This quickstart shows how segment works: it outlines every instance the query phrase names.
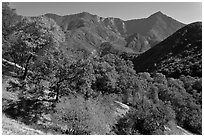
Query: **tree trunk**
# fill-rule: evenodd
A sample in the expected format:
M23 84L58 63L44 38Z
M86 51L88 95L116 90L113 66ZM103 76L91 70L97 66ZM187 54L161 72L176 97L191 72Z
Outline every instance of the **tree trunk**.
M126 91L123 96L123 103L126 104L128 103L129 95L127 94L130 94Z
M56 91L56 97L55 101L58 102L59 98L59 84L57 83L55 91Z
M31 60L33 56L31 55L27 58L26 63L24 73L22 77L22 78L24 81L27 75L29 64L30 59Z

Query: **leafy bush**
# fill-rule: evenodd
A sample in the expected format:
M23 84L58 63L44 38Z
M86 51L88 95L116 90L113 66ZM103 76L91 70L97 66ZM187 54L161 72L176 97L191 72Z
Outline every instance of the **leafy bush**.
M124 118L120 119L117 125L115 126L114 131L118 134L160 134L164 133L164 125L168 125L168 122L174 121L180 126L194 133L198 134L202 134L202 125L201 120L202 122L201 101L201 90L202 88L200 79L189 77L183 77L179 78L182 80L171 78L166 78L162 73L155 73L152 78L151 75L147 73L140 73L135 77L139 81L135 84L136 90L132 90L132 94L133 100L128 102L130 106L132 106L134 111L132 111ZM159 123L163 126L158 126L154 123ZM123 91L127 92L128 88ZM144 106L144 110L140 108Z
M117 133L115 134L127 134L125 135L142 134L148 135L152 134L164 134L164 127L169 121L173 120L175 116L174 113L174 112L168 104L165 104L161 103L155 104L151 101L147 99L143 99L139 101L139 98L138 101L134 107L133 105L132 111L129 112L124 118L120 119L114 128L113 131Z
M163 102L168 101L170 101L173 109L175 111L176 115L177 124L186 129L194 133L201 134L202 134L202 122L201 124L202 119L202 115L201 106L196 99L191 94L187 93L184 87L184 85L182 81L171 78L172 79L168 79L168 86L163 88L159 93L159 99L163 101Z
M93 99L85 100L83 96L78 95L76 96L63 97L59 103L57 103L54 114L52 116L52 120L55 124L57 127L61 127L61 133L72 134L110 134L110 127L114 124L115 120L110 103L111 103L111 100L107 98L98 97L97 99Z

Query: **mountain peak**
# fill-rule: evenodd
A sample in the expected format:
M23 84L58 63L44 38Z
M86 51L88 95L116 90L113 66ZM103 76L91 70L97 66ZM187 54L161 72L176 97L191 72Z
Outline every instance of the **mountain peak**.
M154 14L158 15L162 15L164 14L160 11L159 11Z
M151 17L155 16L153 17L158 16L162 16L166 14L164 14L160 11L157 12L149 16Z
M85 12L78 13L74 15L76 15L80 17L86 17L84 18L88 17L91 17L96 16L92 14L84 11Z
M80 13L77 14L86 15L93 15L89 13L84 11Z

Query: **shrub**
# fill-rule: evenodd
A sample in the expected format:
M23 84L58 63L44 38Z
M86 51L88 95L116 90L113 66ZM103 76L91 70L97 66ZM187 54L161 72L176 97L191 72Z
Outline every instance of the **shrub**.
M164 104L163 102L159 102L156 104L144 97L145 98L141 99L138 98L136 105L134 105L130 112L123 118L122 118L118 121L116 125L113 129L116 134L123 134L127 135L140 134L150 135L151 134L164 134L164 127L167 123L175 118L175 116L174 112L169 104Z
M110 128L114 123L115 119L112 111L113 111L110 104L111 104L111 99L109 98L99 97L96 99L84 99L84 97L80 95L76 95L76 96L63 97L59 103L57 103L54 114L52 116L52 121L55 123L56 127L62 127L61 129L61 133L72 134L111 134L111 130Z
M194 133L198 134L202 134L202 117L201 106L195 98L190 94L186 92L185 87L188 91L189 87L189 85L188 88L187 87L186 82L183 83L182 81L171 78L172 79L168 79L168 87L159 92L159 100L160 98L163 102L170 101L172 107L176 114L176 120L178 125Z

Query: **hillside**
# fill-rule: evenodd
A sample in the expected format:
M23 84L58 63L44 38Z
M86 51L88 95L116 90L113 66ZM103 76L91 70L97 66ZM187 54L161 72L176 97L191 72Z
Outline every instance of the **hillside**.
M202 26L201 22L197 22L188 25L183 28L179 30L171 36L166 39L154 47L133 60L134 64L134 66L137 72L146 72L144 71L153 72L160 72L168 76L177 78L181 75L186 75L202 77Z
M174 33L176 31L186 25L182 23L181 23L166 15L159 11L153 14L147 18L140 19L134 20L130 20L125 22L127 31L127 35L130 36L134 35L136 33L140 34L143 38L142 42L139 41L141 41L140 37L134 44L136 48L138 45L138 41L140 45L141 43L141 50L138 50L142 52L143 52L149 49L163 40ZM127 44L127 47L131 46L132 44L131 45ZM130 42L129 40L128 42Z
M2 115L2 135L47 135L41 131L33 129L29 127L24 124L9 118L4 115Z
M178 22L160 12L153 14L147 18L125 21L118 18L104 18L85 12L77 14L62 16L50 14L34 17L24 17L19 20L15 19L15 10L10 9L8 2L3 7L3 25L2 30L3 34L2 51L2 108L3 118L2 125L3 134L45 134L88 135L138 135L197 134L202 135L202 89L201 64L202 48L201 29L202 27L200 22L193 23L186 26L177 31L176 30L184 24ZM175 31L174 35L170 35Z
M57 24L61 27L64 32L66 36L66 46L72 47L73 48L77 50L80 50L88 54L95 50L99 50L100 45L105 42L109 42L114 45L115 44L119 46L124 53L126 49L129 50L127 51L134 52L130 49L129 49L124 46L126 43L125 39L110 29L104 26L105 25L101 22L102 20L101 18L95 15L90 14L86 12L82 12L82 13L64 16L60 16L53 14L48 14L44 15L55 20Z
M111 44L115 44L120 47L122 52L130 51L127 53L139 52L143 52L149 49L172 34L186 24L184 24L175 20L160 12L155 13L147 18L139 19L124 21L118 18L109 17L107 18L100 17L86 12L81 13L63 16L58 15L49 13L44 15L55 20L56 22L62 29L66 34L67 45L71 45L80 49L86 49L84 50L90 52L97 48L100 44L104 42L110 42Z

